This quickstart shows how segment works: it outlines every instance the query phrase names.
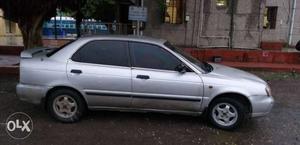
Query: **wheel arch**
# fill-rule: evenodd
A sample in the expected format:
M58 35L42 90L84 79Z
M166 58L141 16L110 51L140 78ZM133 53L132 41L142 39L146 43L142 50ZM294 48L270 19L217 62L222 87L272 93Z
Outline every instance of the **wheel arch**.
M86 107L88 107L87 102L87 101L81 92L74 88L69 86L57 86L53 87L47 91L45 97L43 99L43 104L45 109L47 105L46 106L49 97L51 93L52 93L58 90L65 89L71 90L77 93L78 93L78 94L81 98L82 99L84 100L84 105L85 103Z
M220 98L232 98L236 100L238 100L243 104L246 106L247 106L247 111L248 109L249 113L252 113L252 106L251 102L247 96L243 94L234 92L229 92L225 93L222 93L217 95L209 102L208 107L216 100Z

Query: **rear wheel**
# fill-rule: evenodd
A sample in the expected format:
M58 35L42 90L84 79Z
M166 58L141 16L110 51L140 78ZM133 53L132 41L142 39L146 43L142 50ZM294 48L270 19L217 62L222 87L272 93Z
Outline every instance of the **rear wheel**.
M213 101L209 108L208 112L209 118L212 124L219 128L227 130L231 130L234 129L238 127L245 121L247 113L246 108L240 101L230 98L220 98L218 99Z
M79 120L82 117L86 110L86 107L84 101L78 93L74 91L66 89L60 89L62 90L57 90L50 94L49 99L47 102L47 107L49 112L51 116L60 121L65 122L75 122Z

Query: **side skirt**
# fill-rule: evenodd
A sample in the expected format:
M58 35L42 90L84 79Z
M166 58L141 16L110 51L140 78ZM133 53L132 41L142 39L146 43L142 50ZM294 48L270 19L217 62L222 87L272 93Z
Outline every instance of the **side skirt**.
M88 108L91 110L104 110L111 111L128 112L140 112L142 113L153 112L167 114L175 114L186 115L195 116L199 116L203 113L201 112L184 111L171 110L167 110L151 109L146 109L134 108L130 108L114 107L97 106L89 106Z

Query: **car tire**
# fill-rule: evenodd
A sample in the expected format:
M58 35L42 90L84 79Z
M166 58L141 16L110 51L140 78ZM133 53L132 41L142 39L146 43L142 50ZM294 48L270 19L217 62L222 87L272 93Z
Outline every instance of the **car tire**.
M238 128L242 123L246 121L247 117L247 112L248 112L245 105L239 101L235 99L229 98L218 98L211 103L208 109L207 115L208 115L210 121L215 127L226 130L232 130Z
M47 109L51 116L56 119L62 122L67 123L71 123L81 120L79 119L83 116L86 111L86 105L80 94L72 90L66 89L61 89L55 91L50 94L47 103Z

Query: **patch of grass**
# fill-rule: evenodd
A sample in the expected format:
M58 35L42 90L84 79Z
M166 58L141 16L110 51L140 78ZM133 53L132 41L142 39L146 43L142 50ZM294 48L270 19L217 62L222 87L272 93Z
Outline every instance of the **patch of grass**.
M264 79L265 80L300 80L300 73L294 72L276 72L260 71L250 71L250 73L252 73Z

